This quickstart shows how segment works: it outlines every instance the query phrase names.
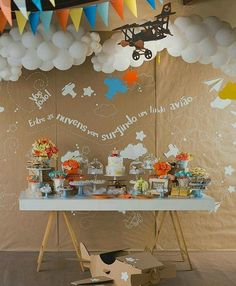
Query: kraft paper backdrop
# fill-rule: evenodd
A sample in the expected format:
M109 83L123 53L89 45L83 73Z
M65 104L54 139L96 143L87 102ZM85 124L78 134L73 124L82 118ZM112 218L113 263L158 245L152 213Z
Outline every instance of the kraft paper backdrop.
M26 165L33 140L45 135L56 143L62 156L69 150L74 150L78 147L87 154L89 159L96 157L106 165L109 152L115 147L122 150L129 144L136 145L140 143L151 152L164 159L163 152L168 152L168 144L174 144L181 150L192 152L194 156L193 166L201 165L207 169L212 176L213 181L208 192L222 205L216 213L182 213L181 218L189 249L235 249L235 237L236 233L235 210L236 194L228 191L229 186L236 186L235 176L224 175L224 167L231 165L235 170L235 130L231 124L235 122L235 116L229 111L235 111L235 102L224 109L212 108L210 104L218 96L215 91L209 92L210 88L203 81L219 78L223 78L225 84L229 79L211 67L198 64L191 65L162 53L160 66L154 60L137 69L139 82L130 86L126 94L118 93L109 101L105 95L108 89L104 82L109 75L94 72L89 61L64 73L56 70L47 73L25 71L18 82L0 83L0 106L4 107L4 111L0 114L0 131L1 139L0 158L1 162L0 183L0 250L38 250L41 242L47 219L47 212L19 212L18 207L18 195L27 187L26 178L27 174ZM90 249L103 249L118 245L121 241L135 249L141 249L152 244L154 237L154 219L152 213L133 212L119 213L84 212L69 215L78 236ZM73 249L61 217L59 217L58 230L55 226L49 241L49 249L58 249L57 243L59 238L59 248L63 250ZM127 117L136 116L137 121L128 128L123 135L104 142L100 137L115 130L117 126L127 121ZM168 218L161 239L161 246L165 248L176 248L177 244ZM60 116L77 120L97 134L98 138L83 132L74 126L59 121ZM43 104L41 110L29 97L39 91L50 93L49 99ZM62 88L70 82L75 84L76 97L62 95ZM83 96L83 88L90 87L95 91L91 96ZM144 131L146 136L142 142L136 139L136 132ZM118 72L111 75L121 80L126 72ZM188 99L188 104L181 107L180 101L184 97ZM150 105L152 110L157 107L156 113L150 113ZM127 169L131 160L125 159ZM40 124L33 125L37 117ZM146 110L145 116L139 115Z

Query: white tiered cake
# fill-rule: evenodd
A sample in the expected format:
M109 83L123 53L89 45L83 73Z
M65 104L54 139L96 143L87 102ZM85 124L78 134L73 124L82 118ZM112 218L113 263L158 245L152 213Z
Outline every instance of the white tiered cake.
M115 176L113 177L119 176L123 176L125 172L125 168L123 164L123 158L119 155L119 151L114 148L111 155L109 155L108 160L108 164L106 167L106 175L111 176Z

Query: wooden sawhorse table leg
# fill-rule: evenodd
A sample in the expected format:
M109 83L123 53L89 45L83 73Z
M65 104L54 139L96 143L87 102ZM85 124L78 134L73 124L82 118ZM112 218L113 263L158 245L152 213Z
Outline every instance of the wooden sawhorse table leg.
M37 272L39 272L43 260L43 256L47 246L49 236L52 228L53 222L56 216L57 212L50 212L47 224L44 235L40 250L39 255L37 261ZM68 231L70 236L77 255L78 259L80 262L81 270L84 271L84 267L81 256L79 244L72 226L65 211L63 211L62 214Z
M181 255L182 259L182 261L187 261L189 268L188 270L193 270L187 247L182 228L179 217L177 211L163 211L159 212L155 212L155 243L152 249L152 253L156 247L159 238L164 222L167 213L171 214L170 215L171 219L174 229ZM158 220L160 220L160 224L158 226Z

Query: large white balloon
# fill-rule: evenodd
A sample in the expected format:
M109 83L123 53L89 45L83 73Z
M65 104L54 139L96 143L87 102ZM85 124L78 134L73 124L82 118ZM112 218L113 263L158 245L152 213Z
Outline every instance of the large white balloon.
M216 40L217 41L219 45L228 47L228 46L232 44L235 39L234 33L233 33L232 29L226 28L221 28L216 34L215 36Z
M71 68L73 64L73 60L69 53L66 49L60 49L58 53L56 58L53 61L54 66L58 69L61 70L67 70Z
M53 65L52 61L46 61L45 63L44 61L40 67L39 66L40 70L45 71L49 71L53 69L54 67L54 63Z
M0 56L0 70L2 70L7 66L7 62L6 59Z
M24 56L25 52L26 52L24 46L19 42L14 42L10 44L8 48L8 53L10 57L20 58Z
M191 26L187 27L185 34L186 34L186 38L191 42L193 43L197 43L203 39L203 38L207 36L207 34L204 28L200 25L195 24L193 25L189 25Z
M75 41L71 46L69 49L69 52L71 56L72 57L76 59L80 59L86 57L87 51L88 53L88 48L86 44L83 42L79 41Z
M36 49L38 47L42 40L42 36L39 33L35 35L32 32L28 31L26 32L22 35L22 36L21 40L24 47L28 49Z
M184 61L186 61L188 63L193 63L197 62L200 58L200 53L198 48L196 44L190 44L186 49L182 51L181 55Z
M212 56L216 53L217 49L217 45L216 41L212 38L208 38L210 37L203 39L199 44L199 48L201 52L202 56L207 57Z
M57 48L50 42L43 42L38 46L37 50L37 54L40 59L44 61L49 61L56 57L57 52Z
M186 28L192 24L193 24L193 23L190 17L178 17L174 22L175 26L177 26L181 31L185 31Z
M203 24L205 24L207 31L211 34L209 35L215 36L215 35L221 27L222 25L222 23L220 19L214 16L210 16L203 20Z
M69 32L57 31L57 33L56 31L52 37L52 41L55 46L61 49L68 49L71 45L73 42L73 37Z
M35 49L28 49L25 55L22 59L22 64L26 69L31 70L35 70L39 68L42 63L42 61L38 58L37 53Z
M213 65L215 68L219 68L226 64L228 60L228 56L226 52L222 49L218 49L217 53L212 57L212 61Z
M236 42L235 42L230 46L228 48L228 53L229 57L233 60L236 60Z

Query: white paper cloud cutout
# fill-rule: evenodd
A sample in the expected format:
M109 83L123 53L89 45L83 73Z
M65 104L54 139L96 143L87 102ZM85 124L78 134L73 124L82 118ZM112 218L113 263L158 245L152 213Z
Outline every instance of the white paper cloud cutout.
M188 63L193 63L198 62L202 64L212 64L213 67L221 69L224 73L230 76L236 76L236 28L232 28L228 23L222 21L216 17L211 16L204 19L197 15L193 15L186 17L178 17L173 24L171 22L169 26L173 36L168 36L162 40L157 41L145 42L145 47L151 50L153 55L152 58L156 56L157 53L165 49L172 56L177 57L181 56L184 61ZM120 33L115 34L103 44L101 53L95 55L92 59L93 66L96 71L102 71L106 73L111 73L116 70L123 71L130 67L138 67L148 60L142 55L138 61L133 60L132 55L135 47L122 47L118 44L123 37L124 36Z
M61 157L61 161L62 163L68 160L73 159L78 160L78 162L81 157L82 156L79 150L75 150L77 151L68 151L65 155Z
M144 147L142 143L135 144L137 145L130 144L123 149L120 153L120 155L124 158L130 159L133 160L137 159L147 153L147 149Z
M17 81L22 73L22 67L31 70L41 69L43 71L51 71L54 67L60 70L65 70L69 69L74 65L80 65L85 62L87 56L89 56L93 53L98 53L101 51L100 36L96 32L86 33L82 27L76 32L73 25L69 25L66 32L56 29L56 26L51 25L49 32L44 32L42 24L40 24L36 35L26 29L22 35L19 33L17 28L10 29L10 32L5 34L0 37L0 80L13 81Z

